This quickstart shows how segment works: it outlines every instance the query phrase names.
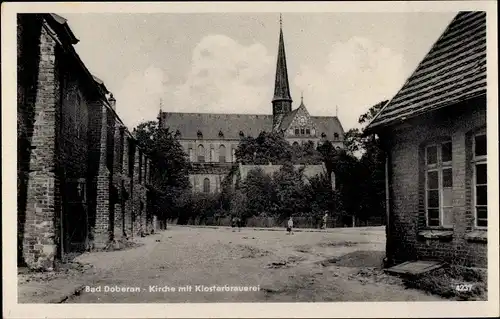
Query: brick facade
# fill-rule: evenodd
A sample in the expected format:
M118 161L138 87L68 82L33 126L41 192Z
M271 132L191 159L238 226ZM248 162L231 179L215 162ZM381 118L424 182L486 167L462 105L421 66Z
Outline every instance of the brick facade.
M472 194L472 137L475 132L486 127L486 104L484 99L474 99L460 105L454 105L446 111L438 111L420 117L381 136L387 146L390 168L390 211L387 244L387 257L394 263L418 259L439 260L466 266L487 267L487 253L486 230L475 228ZM425 207L425 145L451 139L452 147L452 173L453 177L452 194L452 226L427 226Z
M71 252L94 248L103 248L114 242L133 237L132 216L139 211L139 218L136 228L141 234L145 232L147 210L147 179L133 180L130 175L128 161L147 163L147 158L139 147L134 147L134 154L127 155L134 138L122 123L106 96L108 92L102 83L91 75L79 59L72 46L76 40L68 35L72 33L64 22L50 14L28 14L18 16L18 225L18 262L34 269L52 269L55 259ZM139 175L139 167L134 166L131 173L134 177ZM141 178L145 176L147 167L142 166Z

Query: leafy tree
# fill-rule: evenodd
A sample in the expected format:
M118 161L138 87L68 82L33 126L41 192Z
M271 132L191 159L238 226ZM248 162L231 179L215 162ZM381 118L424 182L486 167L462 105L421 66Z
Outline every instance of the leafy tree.
M296 170L293 165L289 163L285 163L279 170L273 174L273 181L276 192L276 199L274 207L275 213L279 220L283 220L291 216L302 215L310 212L310 205L307 204L305 200L304 187L304 181L303 168Z
M274 164L292 163L297 164L319 164L322 160L321 155L314 147L314 143L309 141L303 145L291 145L284 137L282 133L276 132L261 132L257 138L249 137L245 137L241 139L235 154L238 160L244 164L267 164L270 162Z
M385 168L384 163L385 159L384 154L381 150L377 137L373 136L365 136L363 130L356 129L352 129L345 133L344 144L344 149L335 149L330 142L326 142L317 148L322 155L329 174L332 170L335 174L335 182L337 189L335 193L336 201L336 210L340 213L347 216L355 216L362 220L365 220L373 216L384 216L385 194ZM358 122L361 124L366 124L377 114L386 102L386 100L370 108L367 113L361 115Z
M156 212L159 218L165 221L168 218L177 217L179 213L184 211L190 200L190 186L188 175L189 162L183 148L168 129L159 129L158 124L154 121L149 121L139 124L134 130L135 136L139 144L149 155L151 159L152 188L151 190L154 194Z
M246 178L242 184L242 191L245 195L247 200L247 204L244 210L244 217L246 218L258 215L269 210L273 203L275 194L274 185L270 176L264 173L263 169L257 168L249 171Z

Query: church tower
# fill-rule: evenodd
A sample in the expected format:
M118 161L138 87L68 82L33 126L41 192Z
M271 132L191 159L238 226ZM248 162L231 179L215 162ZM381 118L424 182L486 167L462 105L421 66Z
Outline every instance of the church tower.
M280 14L280 27L278 51L276 73L275 79L275 83L274 96L272 100L273 110L273 128L277 128L280 124L284 116L292 110L292 100L290 94L289 84L288 77L286 61L285 49L283 37L282 24L282 19Z

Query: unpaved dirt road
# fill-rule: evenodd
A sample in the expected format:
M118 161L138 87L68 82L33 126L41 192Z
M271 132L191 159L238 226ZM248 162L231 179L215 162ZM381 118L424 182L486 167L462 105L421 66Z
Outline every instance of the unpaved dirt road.
M94 275L88 275L88 289L68 299L67 303L113 303L218 302L260 302L363 301L426 301L443 299L415 290L405 289L397 278L384 275L380 269L385 247L385 235L383 227L328 230L330 232L297 232L290 236L283 231L261 231L246 229L236 232L226 228L195 228L172 226L166 231L141 239L143 246L127 250L104 253L93 253L81 255L77 261L94 264ZM249 287L258 291L224 291L232 288ZM222 291L199 291L202 287L219 287ZM107 291L117 288L129 290L124 292ZM90 287L96 291L90 292Z

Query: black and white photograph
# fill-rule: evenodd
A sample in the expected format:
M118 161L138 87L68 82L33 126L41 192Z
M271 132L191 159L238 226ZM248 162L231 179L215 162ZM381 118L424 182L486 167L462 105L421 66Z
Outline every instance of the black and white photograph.
M417 2L379 1L366 4L350 2L172 3L128 4L112 3L8 4L2 7L2 119L2 146L4 246L4 280L10 278L11 313L4 308L5 317L128 317L185 316L164 310L191 307L190 316L235 317L338 316L337 307L344 317L388 317L392 305L414 307L416 312L402 311L395 316L498 316L498 152L497 15L495 2ZM160 312L140 312L129 304L140 306L170 304ZM202 307L220 307L216 315ZM50 306L50 316L36 309ZM439 312L420 312L440 306ZM326 306L329 312L314 312Z

